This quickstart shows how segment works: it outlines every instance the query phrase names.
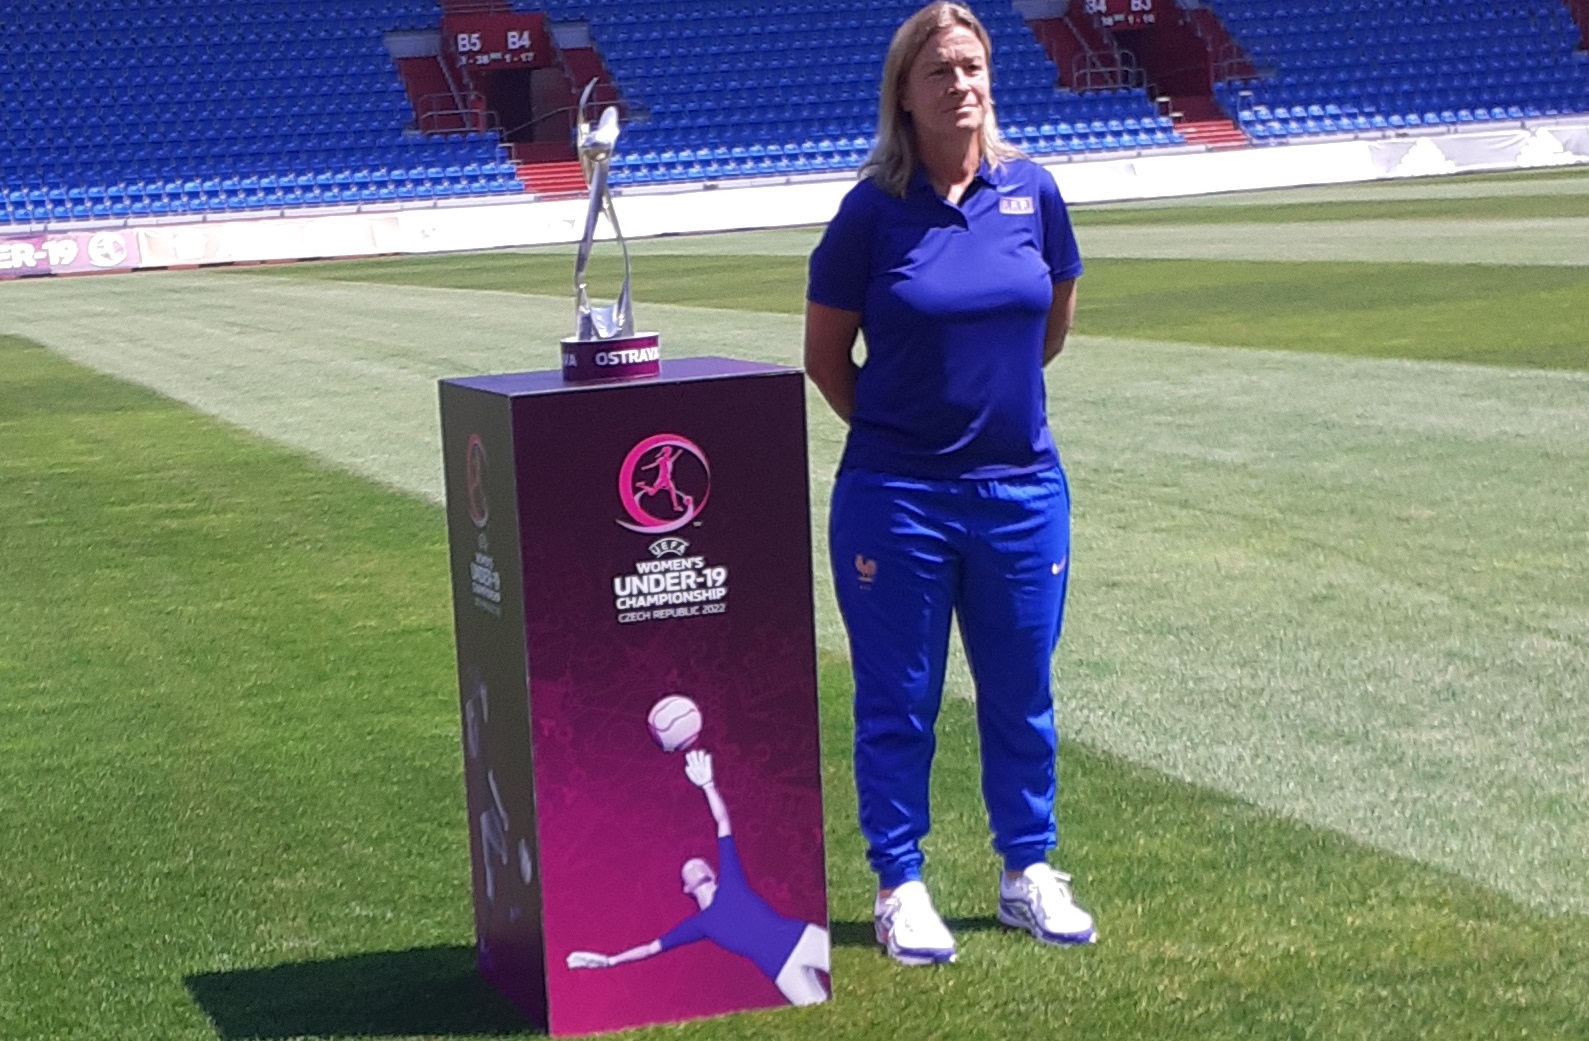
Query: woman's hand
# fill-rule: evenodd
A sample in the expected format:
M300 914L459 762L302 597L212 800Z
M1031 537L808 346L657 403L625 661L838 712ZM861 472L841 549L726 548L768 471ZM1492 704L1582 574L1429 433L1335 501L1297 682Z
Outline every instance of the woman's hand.
M808 376L840 419L848 423L854 404L857 369L851 353L860 327L861 314L807 301L805 318L804 365Z
M1061 353L1074 318L1076 302L1075 295L1076 279L1054 283L1052 301L1046 324L1042 362L1046 365Z

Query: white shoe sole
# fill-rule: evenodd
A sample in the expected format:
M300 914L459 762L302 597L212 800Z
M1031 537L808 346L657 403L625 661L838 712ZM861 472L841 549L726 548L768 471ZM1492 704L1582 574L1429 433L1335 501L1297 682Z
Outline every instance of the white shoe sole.
M1080 946L1096 943L1096 928L1091 928L1079 933L1053 933L1043 929L1024 912L1024 906L1019 904L1009 904L1001 899L997 911L997 920L1003 925L1024 931L1040 942L1056 946ZM1016 911L1012 907L1021 909Z
M877 941L891 958L899 964L912 967L951 963L957 961L955 949L931 949L921 950L897 948L890 941L880 922L874 920L874 934Z

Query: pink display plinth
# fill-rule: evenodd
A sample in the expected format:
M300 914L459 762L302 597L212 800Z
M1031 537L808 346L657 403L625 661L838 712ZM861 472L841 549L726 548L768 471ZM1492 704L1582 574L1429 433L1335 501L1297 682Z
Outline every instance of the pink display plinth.
M796 370L713 358L663 362L658 378L570 385L556 371L442 381L440 394L479 966L484 975L531 1019L554 1035L581 1034L827 998L827 932L803 385ZM686 769L687 752L707 752L725 821ZM666 950L610 967L582 967L666 937ZM711 891L699 887L702 863L714 879Z

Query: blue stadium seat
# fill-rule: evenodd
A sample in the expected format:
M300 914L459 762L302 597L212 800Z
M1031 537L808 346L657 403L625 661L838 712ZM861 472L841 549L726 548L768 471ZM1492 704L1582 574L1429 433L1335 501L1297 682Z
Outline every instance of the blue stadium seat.
M1409 126L1458 126L1491 118L1526 119L1529 101L1541 105L1533 90L1546 88L1560 111L1589 111L1589 97L1567 106L1565 95L1589 82L1581 75L1563 74L1575 62L1577 31L1559 0L1520 0L1499 18L1494 7L1457 0L1420 0L1413 17L1403 18L1404 6L1372 3L1350 3L1350 14L1323 14L1317 31L1306 28L1315 12L1278 8L1269 0L1207 0L1230 33L1258 65L1274 68L1278 74L1241 84L1257 104L1269 104L1279 120L1281 107L1318 106L1340 105L1349 122L1335 118L1336 129L1383 130ZM1482 32L1469 28L1476 18L1483 21ZM1345 110L1347 100L1360 107L1356 113ZM1312 113L1321 132L1328 125ZM1334 74L1316 74L1334 65Z
M142 0L91 0L67 6L32 1L8 8L10 38L42 41L7 51L16 117L0 140L0 176L6 220L63 219L220 212L521 191L496 133L468 132L428 140L403 132L412 114L391 60L377 40L386 29L435 27L439 12L432 0L359 0L352 4L224 0L192 13ZM627 127L614 180L635 184L853 170L865 159L874 127L878 64L905 6L898 0L854 0L820 9L824 32L813 31L813 3L776 0L684 10L643 0L550 0L534 5L555 20L585 20L638 120ZM1576 31L1561 0L1518 0L1505 10L1464 0L1422 0L1411 6L1345 0L1339 5L1278 3L1274 0L1206 0L1265 76L1217 84L1216 97L1255 141L1274 142L1315 133L1380 133L1432 124L1447 129L1589 109L1589 57L1575 50ZM1055 71L1012 3L977 5L998 53L998 101L1011 140L1033 155L1161 147L1183 141L1142 88L1076 94L1053 89ZM73 76L44 76L114 24L119 39L170 60L135 63L97 52L75 65ZM12 191L36 178L40 186L75 194L13 200Z

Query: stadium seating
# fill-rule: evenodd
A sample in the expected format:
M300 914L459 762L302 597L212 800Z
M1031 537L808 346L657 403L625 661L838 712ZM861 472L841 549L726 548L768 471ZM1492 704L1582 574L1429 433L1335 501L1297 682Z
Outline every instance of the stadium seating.
M875 125L881 60L897 24L920 5L916 0L875 0L837 5L800 0L776 3L735 0L708 7L654 4L645 0L588 0L547 4L553 19L588 19L594 39L631 108L645 117L630 126L614 168L614 183L633 185L854 170L869 151ZM1168 119L1160 116L1141 88L1077 95L1055 89L1055 71L1013 5L984 2L977 7L995 43L995 92L1004 129L1013 142L1035 156L1148 148L1182 143Z
M290 0L217 0L177 3L154 0L91 0L68 7L40 0L15 0L0 45L0 66L8 77L6 133L0 143L0 225L149 216L229 214L254 210L500 194L523 191L494 134L465 134L426 138L403 132L413 116L381 37L387 29L435 27L439 10L423 0L359 0L331 3Z
M1444 128L1589 111L1589 61L1577 47L1580 31L1562 0L1518 0L1505 4L1474 3L1469 0L1423 0L1416 4L1387 4L1374 0L1348 0L1329 4L1296 0L1209 0L1229 31L1267 76L1217 85L1216 93L1256 143L1280 143L1297 137L1429 127Z
M0 143L0 223L230 214L257 210L471 197L521 191L499 140L487 133L423 137L403 130L414 118L381 37L387 30L435 28L441 9L426 0L186 0L90 0L66 9L43 0L17 0L13 30L0 39L0 66L8 70L19 114ZM893 30L917 0L853 0L835 12L810 0L683 7L640 0L534 3L513 6L544 11L554 20L586 21L638 120L629 127L614 172L615 183L644 184L854 170L871 147L881 57ZM1182 140L1139 89L1076 95L1054 89L1054 71L1013 7L993 4L982 9L996 47L999 109L1010 139L1036 156L1173 146Z
M469 199L523 191L504 145L493 131L422 136L382 36L393 29L434 30L442 10L433 0L89 0L11 0L0 57L7 78L5 135L0 138L0 227L80 220L205 216L372 203ZM651 0L514 0L515 9L544 11L552 21L582 21L620 88L631 118L615 161L614 183L633 186L854 171L871 148L882 56L894 29L920 0L730 0L709 5L658 4ZM1255 143L1278 143L1312 135L1441 128L1589 111L1589 71L1571 15L1561 0L1522 0L1500 5L1444 0L1390 6L1374 0L1210 0L1209 5L1263 74L1215 86L1218 98ZM1010 0L983 0L975 5L995 41L995 94L1006 135L1031 155L1049 158L1180 146L1186 142L1140 87L1078 93L1056 88L1056 70Z

